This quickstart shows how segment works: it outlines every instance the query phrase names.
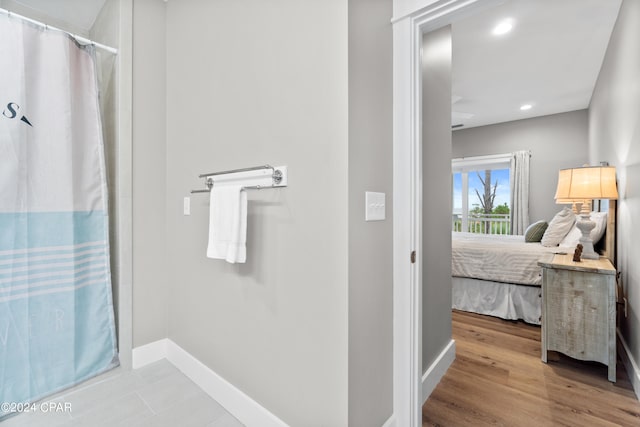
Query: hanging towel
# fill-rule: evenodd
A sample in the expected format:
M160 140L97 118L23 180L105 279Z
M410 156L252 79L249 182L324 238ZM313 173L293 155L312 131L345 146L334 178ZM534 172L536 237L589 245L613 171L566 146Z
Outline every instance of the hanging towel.
M247 198L242 186L231 185L227 186L213 186L210 196L210 211L209 240L207 252L207 257L217 259L224 259L230 263L244 263L246 259Z

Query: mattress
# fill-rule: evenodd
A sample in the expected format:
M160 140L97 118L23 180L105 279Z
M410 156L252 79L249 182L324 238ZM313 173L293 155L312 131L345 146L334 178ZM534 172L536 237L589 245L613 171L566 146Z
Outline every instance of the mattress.
M542 281L541 270L537 263L541 260L550 261L554 253L573 251L571 248L555 247L545 247L538 243L524 243L524 236L498 235L486 235L474 233L467 233L453 232L452 245L452 276L472 278L497 282L540 286Z

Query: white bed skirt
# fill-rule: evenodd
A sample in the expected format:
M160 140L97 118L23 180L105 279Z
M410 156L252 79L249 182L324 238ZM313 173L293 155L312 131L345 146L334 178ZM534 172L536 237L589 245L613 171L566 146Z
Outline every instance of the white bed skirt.
M452 277L452 308L459 310L494 316L511 320L523 320L527 323L541 325L541 287L534 286L519 285L459 277Z

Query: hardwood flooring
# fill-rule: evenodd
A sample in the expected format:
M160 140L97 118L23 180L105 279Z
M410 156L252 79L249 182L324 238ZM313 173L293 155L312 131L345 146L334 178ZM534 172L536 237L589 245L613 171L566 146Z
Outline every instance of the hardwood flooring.
M456 359L423 407L423 426L500 426L521 427L536 426L640 426L640 403L636 397L620 359L617 364L617 381L614 385L607 380L607 367L597 363L577 361L560 354L549 352L549 364L541 362L540 327L476 314L453 311L453 337L456 342Z

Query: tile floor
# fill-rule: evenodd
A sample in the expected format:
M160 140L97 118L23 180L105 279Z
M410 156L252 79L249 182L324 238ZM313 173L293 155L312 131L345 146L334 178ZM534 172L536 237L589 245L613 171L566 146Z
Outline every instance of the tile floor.
M165 359L139 369L127 372L118 368L73 388L43 400L53 410L45 413L42 409L34 412L20 414L2 422L2 427L126 427L242 427L243 425L176 368ZM43 408L39 402L36 407Z

